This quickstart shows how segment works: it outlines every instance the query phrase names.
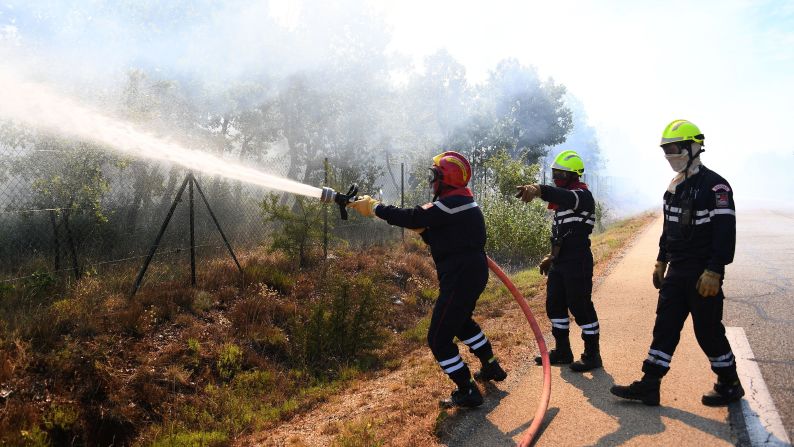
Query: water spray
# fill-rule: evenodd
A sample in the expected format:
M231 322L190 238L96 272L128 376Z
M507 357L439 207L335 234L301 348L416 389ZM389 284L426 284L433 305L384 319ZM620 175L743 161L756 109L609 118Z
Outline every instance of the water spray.
M0 120L6 119L57 134L95 143L132 157L162 161L179 165L191 171L220 176L268 188L320 199L322 189L270 174L202 151L189 149L177 143L154 135L136 127L126 121L112 117L53 90L42 84L22 79L0 65Z

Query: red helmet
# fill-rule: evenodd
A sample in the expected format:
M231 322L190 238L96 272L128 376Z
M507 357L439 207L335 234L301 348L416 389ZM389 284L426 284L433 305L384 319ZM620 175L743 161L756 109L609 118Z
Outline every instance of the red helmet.
M466 158L458 152L452 151L447 151L433 157L433 162L434 182L437 178L442 183L457 188L466 186L471 178L472 172L470 164Z

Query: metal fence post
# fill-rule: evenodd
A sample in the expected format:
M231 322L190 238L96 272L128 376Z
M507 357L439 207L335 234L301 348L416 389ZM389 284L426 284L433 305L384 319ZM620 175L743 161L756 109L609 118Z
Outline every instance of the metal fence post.
M328 259L328 208L327 204L324 204L323 225L323 247L324 259ZM329 167L328 160L327 156L324 160L324 181L323 186L328 186L328 179Z
M400 191L401 199L400 203L401 209L405 207L404 181L404 162L401 162L401 172ZM401 236L404 243L405 229L406 228L401 227Z
M145 260L143 265L137 276L130 294L130 298L135 295L139 288L150 263L153 258L168 225L187 185L191 178L188 176L181 185L167 214Z
M191 171L189 174L189 215L190 237L190 254L191 276L191 285L195 288L197 284L196 277L195 247L194 213L194 195L193 191L195 179Z

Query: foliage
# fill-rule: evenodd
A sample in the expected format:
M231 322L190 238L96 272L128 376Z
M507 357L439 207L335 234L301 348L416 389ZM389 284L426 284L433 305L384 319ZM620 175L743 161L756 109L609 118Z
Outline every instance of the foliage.
M240 371L242 363L242 351L240 347L232 343L224 345L218 355L218 358L216 364L219 374L222 379L228 380L232 378Z
M486 245L487 252L496 260L513 266L528 266L538 261L549 251L550 224L546 215L545 204L541 202L526 204L515 198L498 198L494 196L489 196L481 201L488 232L488 239Z
M492 179L489 183L501 197L507 198L515 196L517 186L533 183L538 178L539 167L537 164L529 165L521 161L511 158L505 150L501 150L495 154L484 163L484 167L489 174L489 178Z
M316 244L323 236L322 204L317 200L299 196L295 197L295 208L280 203L280 197L275 194L269 194L261 204L262 214L265 222L277 224L272 236L271 248L275 250L282 250L298 261L299 267L306 267L316 255Z
M306 368L317 371L335 367L358 359L363 355L381 346L385 335L382 325L384 308L383 298L372 278L356 277L351 280L337 276L328 276L327 296L313 304L305 321L299 321L293 331L292 355Z
M535 69L522 66L517 60L510 59L500 62L480 91L479 103L469 120L465 122L447 139L445 146L468 154L475 168L499 151L506 151L513 157L534 164L547 153L548 147L562 143L572 128L572 115L565 103L565 88L551 80L541 81Z
M546 215L545 205L540 199L527 204L514 197L516 186L536 182L539 168L538 164L528 165L521 161L512 159L505 151L500 151L486 161L485 165L490 181L478 199L484 214L488 236L486 247L487 252L499 262L520 266L530 265L540 260L549 248L550 223Z

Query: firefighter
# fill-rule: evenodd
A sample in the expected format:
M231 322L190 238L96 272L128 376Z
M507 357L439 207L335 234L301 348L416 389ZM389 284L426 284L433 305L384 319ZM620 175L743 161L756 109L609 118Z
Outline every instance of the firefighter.
M488 268L485 250L486 232L484 218L467 185L472 173L470 165L464 156L456 152L448 151L434 157L429 180L434 196L432 202L413 208L401 208L381 204L369 196L363 196L348 206L365 216L377 216L390 224L410 229L418 233L429 246L436 266L440 289L433 311L427 337L428 344L440 367L457 386L450 398L441 402L444 407L477 407L483 403L483 398L459 352L455 337L467 345L470 351L479 358L482 366L474 377L481 381L503 381L507 375L494 356L490 342L472 316L476 303L488 280Z
M579 181L584 172L584 163L575 151L567 150L557 155L552 166L552 175L555 186L542 185L538 184L519 186L517 196L527 203L538 197L549 203L548 208L555 211L551 240L551 253L542 260L539 267L541 274L548 275L547 285L546 312L552 326L552 334L555 340L555 348L549 352L550 364L570 364L569 369L578 372L588 371L602 366L599 345L599 322L592 300L592 284L593 260L589 238L595 223L595 201L586 184ZM574 363L569 338L569 310L580 329L585 348L579 359ZM535 360L538 365L542 363L539 355Z
M643 378L627 386L616 385L611 388L611 393L622 398L642 401L645 405L660 405L660 381L667 373L686 318L691 313L695 334L699 345L710 361L712 370L717 376L717 382L711 391L702 396L702 404L710 406L722 406L739 399L745 394L737 376L735 359L725 334L722 318L724 297L721 287L725 266L733 261L735 244L736 224L733 192L728 182L719 175L702 165L699 155L704 151L704 136L695 124L685 120L674 120L663 130L661 144L665 157L676 174L664 194L664 224L659 245L659 251L652 275L652 283L659 292L653 336L648 355L642 364Z

